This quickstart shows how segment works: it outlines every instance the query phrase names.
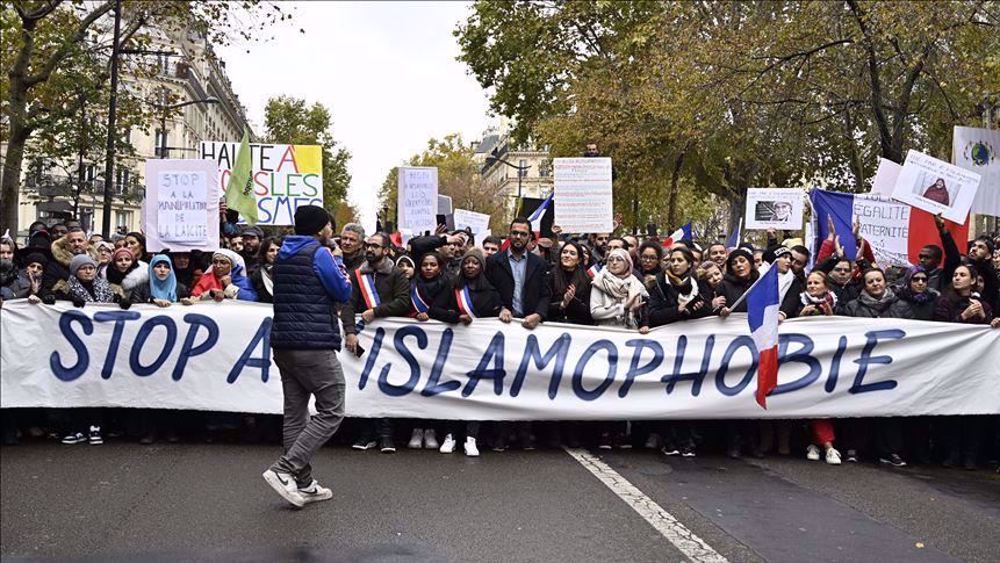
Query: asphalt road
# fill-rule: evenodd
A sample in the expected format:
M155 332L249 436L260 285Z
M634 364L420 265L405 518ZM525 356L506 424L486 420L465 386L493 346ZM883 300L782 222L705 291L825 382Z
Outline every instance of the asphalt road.
M326 447L314 462L314 475L334 490L334 500L294 510L268 488L259 475L279 452L275 446L165 444L149 446L115 443L98 446L35 443L0 449L0 554L6 560L39 559L180 561L682 561L686 556L614 491L565 451L485 453L477 459L418 450L387 455ZM864 465L832 467L802 459L774 458L742 462L709 455L689 460L636 451L591 452L728 561L997 561L1000 557L1000 477L994 473L924 468L893 470Z

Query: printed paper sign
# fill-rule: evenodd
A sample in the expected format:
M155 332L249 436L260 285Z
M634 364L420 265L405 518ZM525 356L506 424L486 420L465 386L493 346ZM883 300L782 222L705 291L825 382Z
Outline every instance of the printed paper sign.
M147 237L147 246L150 251L169 250L211 250L218 247L219 241L218 203L220 195L217 179L218 170L212 162L198 159L148 159L146 163L146 198L143 209L143 229Z
M490 215L461 209L454 209L454 216L455 228L462 231L468 227L474 235L481 235L489 231Z
M437 228L438 198L438 171L436 167L398 167L398 190L397 211L400 230L412 233L417 233L428 230L433 231Z
M902 166L888 159L880 158L879 163L870 194L888 197L892 194Z
M909 150L892 194L892 198L934 214L940 214L945 218L957 223L964 223L975 198L981 178L980 174L972 172L916 151Z
M613 231L613 205L612 158L601 157L597 158L554 158L554 200L556 204L554 224L559 225L565 233L588 233L609 232Z
M258 225L294 226L294 212L299 206L310 205L323 206L322 146L316 145L291 145L250 143L252 178L259 211ZM220 192L224 194L239 150L239 142L203 142L200 149L202 158L214 161L218 167L218 181Z
M745 224L747 229L764 229L797 230L802 229L803 217L803 192L795 188L751 188L747 190Z

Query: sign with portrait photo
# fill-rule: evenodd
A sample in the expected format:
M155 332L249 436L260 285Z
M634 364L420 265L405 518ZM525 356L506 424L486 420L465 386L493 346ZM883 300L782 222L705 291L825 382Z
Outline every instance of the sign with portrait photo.
M747 190L745 220L744 225L749 229L764 229L797 230L802 229L803 215L803 192L795 188L751 188Z
M933 214L941 214L944 218L957 223L964 223L974 200L981 180L980 174L961 168L919 152L910 149L899 175L892 194L892 198Z

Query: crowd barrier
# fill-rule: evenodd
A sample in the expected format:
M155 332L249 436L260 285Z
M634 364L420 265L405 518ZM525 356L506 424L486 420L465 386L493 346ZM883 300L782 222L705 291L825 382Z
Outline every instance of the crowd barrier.
M844 417L1000 414L1000 330L968 325L891 319L818 318L794 319L781 324L779 382L764 411L754 401L757 355L744 314L727 319L707 318L656 328L646 335L622 329L546 323L531 331L493 319L477 319L468 327L398 318L376 320L365 327L359 340L366 352L359 358L342 352L349 416L481 420L615 420ZM273 312L270 305L226 302L164 308L141 304L124 311L113 305L35 305L19 300L5 302L0 313L0 407L133 407L281 414L281 382L268 345Z

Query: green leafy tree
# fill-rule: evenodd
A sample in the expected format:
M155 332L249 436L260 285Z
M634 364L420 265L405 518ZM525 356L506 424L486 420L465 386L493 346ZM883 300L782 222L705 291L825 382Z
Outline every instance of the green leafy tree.
M348 169L350 154L345 148L338 146L333 137L331 115L329 109L319 102L307 105L305 100L286 96L271 97L265 108L265 137L267 142L286 144L321 145L323 156L323 187L324 207L332 214L337 215L338 211L347 198L347 192L351 179Z
M491 215L491 227L495 229L504 222L505 201L498 200L494 191L483 183L480 173L480 164L474 160L474 147L464 141L460 134L452 133L440 140L432 138L428 142L426 150L409 158L403 165L408 166L438 167L438 186L439 194L452 197L453 207ZM395 209L398 197L398 167L393 167L388 173L378 193L379 207L383 209Z
M110 30L115 0L92 2L53 0L11 0L0 5L0 56L4 63L4 75L0 83L0 101L3 117L0 121L0 138L6 145L0 189L0 227L16 233L18 203L22 170L30 140L37 135L62 140L61 145L76 144L65 136L82 111L98 117L109 74L109 59L113 48ZM140 0L123 0L121 33L118 48L140 50L150 43L151 28L200 32L214 45L225 44L233 35L248 39L257 37L273 23L289 17L279 5L254 0L242 2L202 1L152 2ZM147 120L141 107L129 108L129 96L121 87L122 121L119 133L124 141L128 126ZM122 62L130 72L142 73L144 64L140 61L130 64L124 56ZM133 109L139 117L134 120L128 116Z

